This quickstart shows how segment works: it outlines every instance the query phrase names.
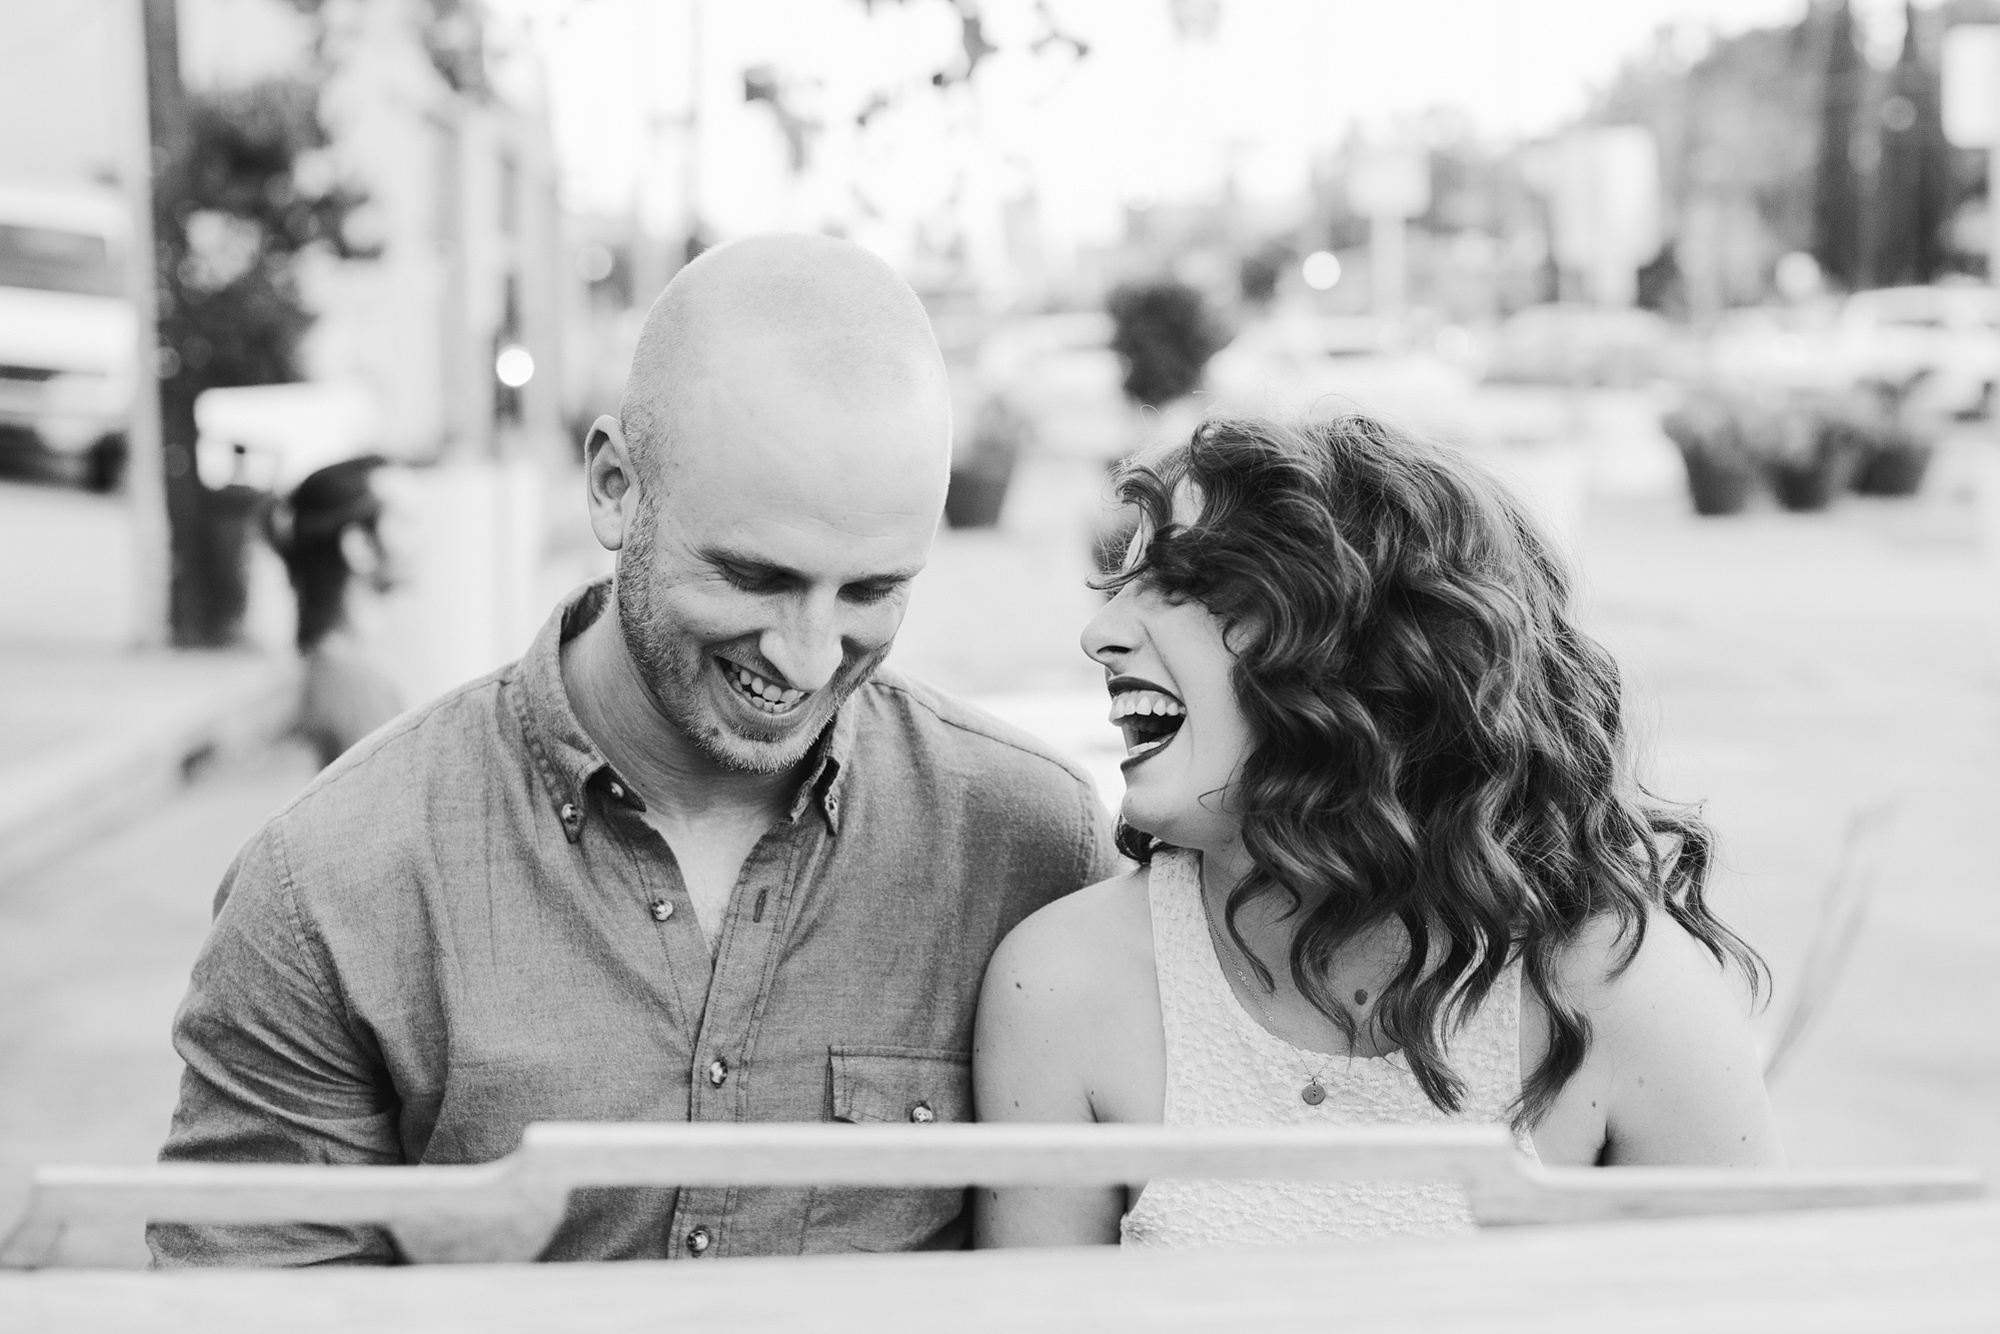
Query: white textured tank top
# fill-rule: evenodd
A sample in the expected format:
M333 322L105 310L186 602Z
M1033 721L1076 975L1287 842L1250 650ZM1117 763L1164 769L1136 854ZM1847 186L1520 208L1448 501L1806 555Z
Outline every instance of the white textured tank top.
M1479 1010L1449 1043L1446 1056L1467 1090L1460 1114L1443 1113L1426 1098L1400 1052L1377 1058L1333 1058L1300 1049L1269 1033L1244 1010L1221 970L1202 901L1199 853L1162 847L1149 863L1149 899L1166 1046L1165 1124L1172 1126L1505 1123L1519 1088L1519 966L1510 963ZM1163 1179L1149 1182L1121 1224L1122 1243L1134 1246L1296 1245L1316 1240L1451 1233L1473 1226L1466 1196L1453 1182L1309 1182ZM1300 1096L1309 1074L1320 1067L1324 1101L1310 1106ZM1521 1147L1532 1157L1532 1143L1517 1135Z

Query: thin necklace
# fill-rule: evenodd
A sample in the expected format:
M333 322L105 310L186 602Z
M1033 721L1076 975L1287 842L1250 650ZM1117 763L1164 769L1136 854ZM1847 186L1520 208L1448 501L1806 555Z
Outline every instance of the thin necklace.
M1225 951L1204 895L1202 902L1205 923L1208 927L1213 948L1220 954L1226 954L1230 965L1265 1022L1266 1029L1295 1052L1302 1050L1277 1035L1277 1022L1263 1000L1258 987L1245 972L1237 958L1235 950ZM1300 1061L1300 1069L1307 1071L1307 1079L1300 1092L1301 1100L1309 1106L1319 1106L1327 1095L1320 1078L1337 1057L1328 1054L1316 1069Z

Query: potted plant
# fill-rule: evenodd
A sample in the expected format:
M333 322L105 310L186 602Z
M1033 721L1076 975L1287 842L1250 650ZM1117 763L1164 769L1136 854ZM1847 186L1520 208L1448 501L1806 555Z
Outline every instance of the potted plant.
M1933 441L1906 425L1889 425L1877 431L1867 442L1856 471L1853 489L1860 494L1888 497L1909 497L1919 492L1934 452Z
M1866 411L1857 413L1854 421L1857 462L1853 485L1855 492L1872 496L1905 497L1918 493L1935 450L1936 424L1918 419L1911 409L1912 392L1930 372L1925 370L1901 384L1877 380L1866 385Z
M1109 347L1118 356L1122 372L1121 388L1134 413L1135 433L1129 444L1131 454L1185 440L1201 417L1192 397L1201 386L1208 362L1231 338L1198 289L1173 279L1158 279L1124 283L1110 292L1105 305L1114 325ZM1109 573L1122 559L1136 525L1136 517L1127 506L1107 506L1101 510L1091 536L1092 559L1100 573Z
M1716 389L1704 388L1691 393L1685 402L1662 419L1662 428L1679 450L1685 464L1691 501L1698 515L1713 516L1741 513L1747 506L1757 484L1757 465L1745 447L1736 410L1728 398Z
M992 394L981 401L976 411L970 447L953 459L945 507L946 522L953 528L989 528L997 525L1014 468L1032 425L1002 394Z
M1774 402L1745 403L1744 429L1748 450L1761 460L1773 495L1782 507L1798 513L1825 510L1851 478L1857 456L1854 425L1839 404L1803 395L1791 395Z

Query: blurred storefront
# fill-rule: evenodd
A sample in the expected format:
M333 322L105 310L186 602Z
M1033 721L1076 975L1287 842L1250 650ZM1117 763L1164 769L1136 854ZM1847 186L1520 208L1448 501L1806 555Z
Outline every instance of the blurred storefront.
M411 598L409 658L433 661L411 685L423 693L516 654L543 610L534 574L546 541L546 499L575 455L564 429L562 310L577 279L561 248L557 172L539 66L531 53L492 40L475 7L406 0L182 0L175 6L182 80L192 98L285 81L313 86L331 144L291 164L301 189L338 179L362 197L343 230L362 257L340 259L323 246L300 254L293 272L312 323L299 352L306 379L366 399L367 436L351 445L416 465L440 534ZM129 0L81 0L75 5L0 8L0 43L36 59L10 61L0 111L48 132L0 137L0 181L115 185L129 130ZM144 578L142 562L100 571L78 554L35 550L9 556L10 569L35 569L58 594L67 579L99 610L49 623L37 610L52 599L0 599L0 638L118 642L131 636L131 611L146 599L105 593L105 583ZM288 433L280 423L251 440L204 440L199 451L210 486L239 481L282 491L319 463L309 422ZM283 583L266 568L253 574L250 638L276 644L286 637ZM83 543L130 551L115 502L90 508ZM39 545L51 541L49 524L21 524ZM312 413L313 395L299 395L300 412Z

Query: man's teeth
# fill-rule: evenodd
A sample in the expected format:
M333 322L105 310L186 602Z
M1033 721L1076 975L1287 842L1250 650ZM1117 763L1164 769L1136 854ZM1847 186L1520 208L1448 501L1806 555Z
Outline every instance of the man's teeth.
M751 699L752 703L768 712L786 712L804 697L805 691L781 688L737 664L727 664L737 688Z
M1112 698L1111 718L1114 722L1134 715L1151 715L1181 717L1186 715L1186 709L1178 700L1161 692L1146 690L1134 690L1120 693Z

